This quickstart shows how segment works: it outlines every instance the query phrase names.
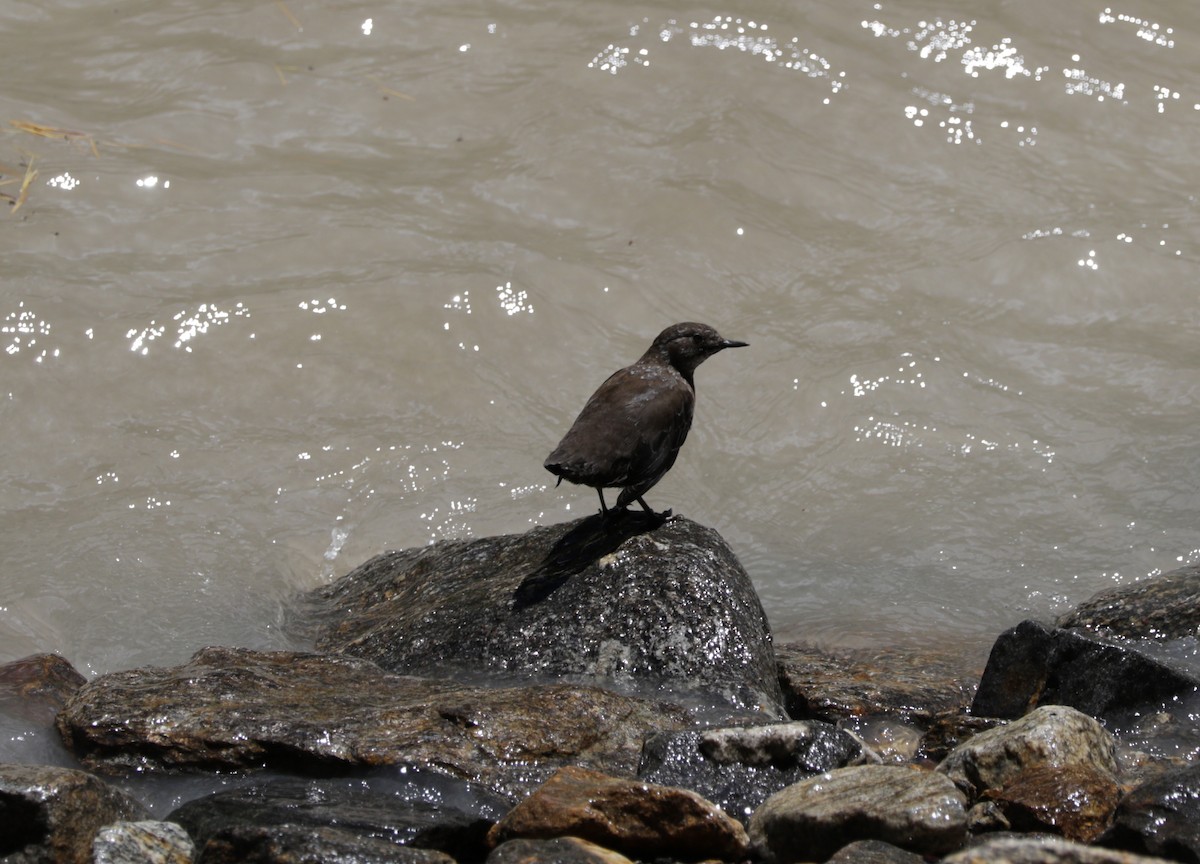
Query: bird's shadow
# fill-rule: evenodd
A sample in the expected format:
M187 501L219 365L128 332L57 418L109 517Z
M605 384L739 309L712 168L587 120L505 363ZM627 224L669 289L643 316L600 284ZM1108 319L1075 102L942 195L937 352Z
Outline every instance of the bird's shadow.
M667 522L671 511L662 514L622 509L609 511L607 515L597 514L585 519L555 542L539 566L525 577L513 593L512 610L516 612L543 601L559 588L570 578L601 558L613 552L629 538L655 530Z

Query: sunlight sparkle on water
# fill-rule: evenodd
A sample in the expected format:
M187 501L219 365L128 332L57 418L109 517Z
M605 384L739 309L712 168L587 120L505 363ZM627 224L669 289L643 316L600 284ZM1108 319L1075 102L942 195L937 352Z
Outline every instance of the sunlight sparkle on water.
M510 317L523 311L532 314L534 310L532 304L528 303L528 296L525 290L513 290L511 282L495 287L498 293L501 306Z
M40 363L48 357L56 358L61 355L59 348L39 348L39 337L49 337L51 330L51 325L25 306L25 301L18 301L18 311L7 314L0 325L0 336L11 337L3 348L6 354L15 355L24 350L31 351L35 362Z
M47 180L46 185L66 191L70 191L80 185L80 181L72 176L68 171L62 174Z
M1154 22L1125 13L1113 13L1110 7L1099 14L1099 23L1104 24L1116 23L1132 26L1137 37L1159 47L1174 48L1173 27L1162 27L1158 22Z
M173 347L191 354L192 348L190 343L199 336L207 333L212 329L226 324L235 318L250 317L250 310L239 300L231 309L227 310L210 303L200 303L195 311L181 310L173 316L176 335ZM129 329L124 337L130 341L130 350L143 356L148 355L152 343L164 336L167 331L167 325L160 325L154 319L146 327Z

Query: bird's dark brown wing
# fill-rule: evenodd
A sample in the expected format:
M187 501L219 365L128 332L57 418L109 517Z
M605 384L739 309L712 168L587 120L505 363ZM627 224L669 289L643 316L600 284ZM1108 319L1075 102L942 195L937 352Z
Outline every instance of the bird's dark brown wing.
M606 488L640 486L644 492L672 465L690 427L694 404L693 390L672 368L648 368L635 365L618 371L608 378L590 399L569 431L546 462L546 468L572 482Z

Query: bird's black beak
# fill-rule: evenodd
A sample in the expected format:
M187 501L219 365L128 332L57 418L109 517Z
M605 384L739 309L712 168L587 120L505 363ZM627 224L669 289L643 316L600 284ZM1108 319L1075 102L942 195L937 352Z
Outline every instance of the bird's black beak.
M742 341L728 340L724 340L721 346L722 349L740 347L748 347L749 343Z

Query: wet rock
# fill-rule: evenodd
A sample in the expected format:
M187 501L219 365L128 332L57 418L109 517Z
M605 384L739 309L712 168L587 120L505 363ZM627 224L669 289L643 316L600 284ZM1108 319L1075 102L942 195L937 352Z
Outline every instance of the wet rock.
M745 821L755 809L773 793L804 778L847 765L861 758L863 748L853 736L829 724L816 721L797 721L792 723L659 733L649 738L643 748L639 778L656 784L686 788L717 804L727 813Z
M1200 862L1200 765L1191 765L1140 786L1129 793L1119 804L1112 826L1099 842L1106 846L1165 857L1179 861Z
M606 522L597 517L533 529L523 534L452 541L380 555L309 597L320 649L368 658L392 672L444 674L448 667L492 675L591 678L599 683L670 688L716 695L732 705L783 716L768 623L751 581L718 533L681 517L664 523L631 513Z
M156 821L121 821L106 826L97 833L93 842L94 864L192 864L195 857L195 846L186 831L176 823Z
M1005 825L1017 831L1053 833L1083 843L1091 842L1102 834L1111 820L1119 798L1119 789L1111 774L1086 765L1051 766L1043 764L1025 769L1012 778L1000 789L989 789L984 795L997 805Z
M56 654L36 654L0 665L0 701L7 703L21 702L43 707L42 713L53 713L60 709L65 702L86 680L68 661Z
M975 715L1008 718L1019 717L1037 705L1066 704L1092 716L1105 719L1122 717L1137 709L1157 705L1193 691L1200 683L1195 671L1147 653L1146 646L1119 642L1082 630L1050 629L1036 621L1025 621L1002 634L995 642L970 711Z
M482 860L487 855L486 832L508 810L505 800L447 778L391 779L379 776L369 779L281 779L221 792L185 803L168 817L183 826L209 861L210 847L217 846L230 861L253 852L257 860L274 860L286 850L304 849L318 861L332 856L333 850L354 847L357 838L386 840L395 856L397 846L436 850L463 862ZM376 854L384 848L370 842L362 853ZM421 796L422 785L436 779L441 783ZM335 826L337 834L320 831Z
M489 837L493 845L517 838L543 839L573 835L635 858L670 857L683 860L723 859L740 862L750 850L743 824L725 814L718 807L690 791L616 778L582 768L568 767L556 772L548 781L492 828Z
M201 861L205 864L306 864L320 862L352 862L356 864L456 864L455 859L435 850L399 846L391 841L332 826L321 827L306 825L283 824L268 827L249 825L232 826L215 832L203 847Z
M798 861L824 861L850 842L867 839L881 840L922 855L940 855L960 847L966 838L965 796L943 775L908 767L875 765L844 768L805 780L773 795L752 816L749 835L756 853L769 864L786 864Z
M488 858L486 864L632 864L631 860L618 853L576 837L561 837L545 840L516 839L508 841L496 847Z
M1029 768L1040 766L1055 768L1082 766L1111 777L1116 777L1115 743L1111 735L1094 719L1066 706L1044 706L1015 721L980 733L953 750L938 768L974 799L988 790L999 789Z
M58 765L74 768L78 765L63 748L54 729L55 716L69 696L86 681L66 660L56 654L36 654L0 666L0 763L7 761Z
M199 651L185 666L134 670L101 676L81 688L59 714L58 727L68 745L86 765L111 771L178 768L252 770L268 766L286 770L327 771L405 763L432 766L466 780L478 780L511 796L521 795L562 764L582 764L631 775L636 771L642 740L651 731L683 728L688 722L682 709L605 690L562 684L492 689L385 673L371 662L357 658L292 652L261 652L244 649L212 648Z
M956 655L909 650L864 651L835 654L804 644L788 644L775 648L788 715L797 719L816 719L832 722L860 717L881 715L906 720L923 727L940 714L964 711L970 703L974 681L978 672Z
M941 864L1167 864L1164 859L1137 855L1089 846L1063 839L1051 837L1021 837L1006 836L993 838L944 858Z
M1173 639L1200 636L1200 564L1194 564L1131 584L1102 591L1058 619L1057 628L1083 628L1129 638Z
M92 861L92 840L98 829L111 822L144 818L148 815L142 806L125 794L86 772L54 767L14 765L0 765L0 858L12 864L28 862L46 862L50 864L69 864Z
M875 840L854 841L843 847L829 859L830 864L924 864L926 859L922 856L886 842Z

